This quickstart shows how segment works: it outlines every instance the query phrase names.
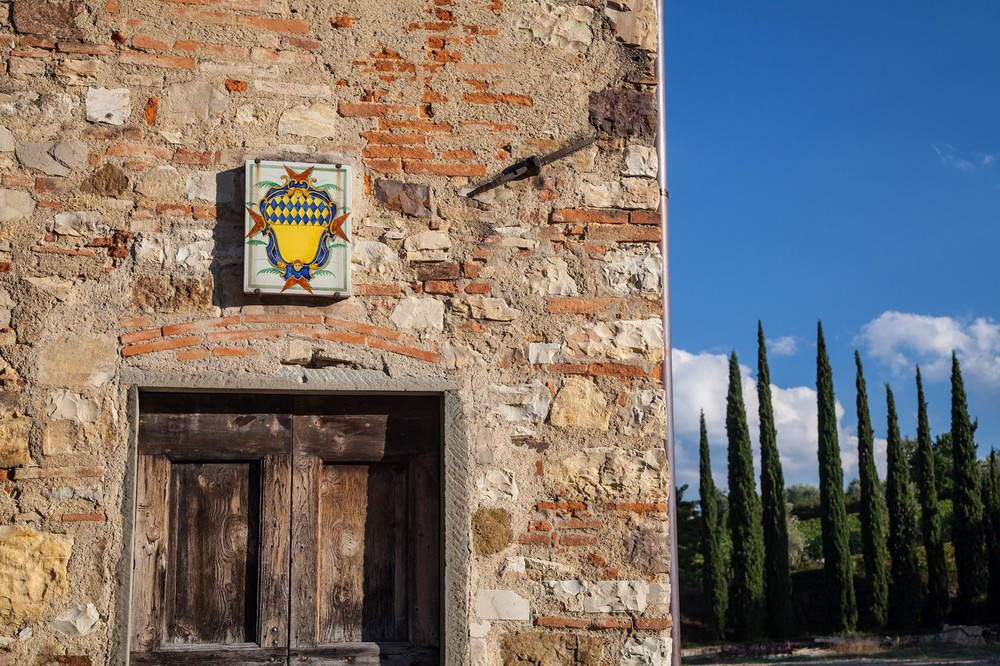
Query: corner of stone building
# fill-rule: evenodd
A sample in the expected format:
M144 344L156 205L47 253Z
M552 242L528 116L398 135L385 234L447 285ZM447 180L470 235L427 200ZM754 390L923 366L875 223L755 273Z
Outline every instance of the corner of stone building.
M445 556L459 571L445 583L446 619L464 638L446 647L448 664L669 664L671 655L665 401L660 375L663 351L655 54L658 44L654 0L553 3L543 0L361 2L333 5L312 0L189 3L160 0L10 0L10 16L0 21L0 45L8 68L0 83L0 581L0 664L122 664L127 621L131 499L129 390L140 376L167 375L178 388L225 376L227 390L336 376L338 382L411 388L446 381L446 430L462 441L447 463L464 490L447 520L465 531L446 542ZM354 291L347 300L304 300L242 293L242 164L253 157L349 163L355 168ZM596 143L532 177L469 199L466 192L514 161L593 135Z

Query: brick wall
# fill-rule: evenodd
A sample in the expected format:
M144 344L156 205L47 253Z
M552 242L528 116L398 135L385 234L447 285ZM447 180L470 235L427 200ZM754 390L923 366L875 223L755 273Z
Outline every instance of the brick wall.
M11 0L0 7L0 362L0 581L0 664L109 664L118 606L114 569L126 538L122 522L128 429L123 368L186 373L227 372L252 378L330 365L403 377L450 377L460 384L472 452L470 642L467 664L668 664L669 603L661 310L655 85L656 25L654 0L577 2L513 0L331 0ZM354 294L338 302L242 294L242 165L256 158L351 163L356 169L353 233ZM596 133L597 143L527 179L469 200L463 194L513 161Z

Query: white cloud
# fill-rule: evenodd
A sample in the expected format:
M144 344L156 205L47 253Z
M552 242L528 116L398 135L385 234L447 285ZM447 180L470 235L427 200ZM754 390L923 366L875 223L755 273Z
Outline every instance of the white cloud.
M699 412L704 409L716 484L722 487L727 486L726 471L727 442L725 424L728 383L728 359L726 355L703 352L695 354L676 348L673 352L673 367L675 434L677 441L678 483L689 483L696 493L698 474ZM807 386L783 387L772 384L772 397L779 453L787 486L799 482L815 483L818 476L818 443L817 398L815 389ZM755 381L748 366L741 365L741 384L757 469L759 477L759 406ZM843 428L844 407L837 401L836 411L845 478L850 478L857 467L856 440Z
M908 375L913 372L915 365L919 364L925 378L931 381L939 381L950 377L951 355L953 350L957 353L966 381L983 387L1000 388L1000 323L988 318L977 318L970 321L943 316L939 317L892 311L887 311L863 326L856 341L864 345L868 353L891 367L895 372Z
M976 165L968 160L959 157L956 148L950 144L946 143L934 143L932 146L943 166L963 171L971 171L975 169Z
M798 339L794 336L783 336L767 342L768 353L777 356L794 356L798 350Z

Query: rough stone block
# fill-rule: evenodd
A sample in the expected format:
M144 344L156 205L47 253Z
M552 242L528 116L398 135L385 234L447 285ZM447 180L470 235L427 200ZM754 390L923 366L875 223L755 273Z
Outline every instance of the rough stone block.
M74 40L82 38L82 32L76 23L76 19L83 9L83 4L74 0L62 1L14 0L12 16L16 30L21 33L33 34L56 39Z
M113 378L118 363L117 340L111 336L64 335L53 340L42 347L38 362L38 380L41 385L78 388L101 386Z
M31 462L28 444L28 440L30 429L30 421L25 418L0 419L0 468L8 468L27 464Z
M28 217L33 213L36 205L35 201L28 193L16 190L0 189L0 221L9 221L21 219Z
M115 89L97 88L89 88L86 95L86 117L89 122L102 123L110 125L123 125L128 118L131 112L130 91L126 88Z
M476 610L479 618L483 620L513 620L526 621L530 619L530 608L528 600L513 591L507 590L481 589L476 592Z
M86 636L94 631L100 619L97 609L92 603L76 605L57 615L51 623L52 627L64 635L71 638Z
M385 179L376 179L374 193L376 200L389 209L398 211L413 217L426 218L431 216L430 188L425 185L420 185Z
M509 546L513 539L513 535L510 525L511 517L509 513L502 509L479 509L473 514L471 523L472 527L473 547L476 555L485 556L492 555L500 552Z
M661 448L638 451L627 450L614 447L585 448L553 465L553 483L560 484L580 496L591 498L603 498L621 500L661 501L667 497L667 486L665 453Z
M507 470L490 470L477 480L477 490L481 498L493 502L504 500L516 500L519 494L514 472Z
M553 425L561 427L576 427L606 431L609 427L611 408L606 397L591 380L580 377L569 377L564 382L552 403L550 421Z
M301 105L287 110L280 117L278 128L279 135L293 135L318 138L331 138L336 136L336 127L339 117L336 109L331 105L324 103L317 103L310 106Z
M642 320L630 320L603 322L583 326L572 330L566 335L563 351L572 357L617 360L629 360L662 361L664 356L664 343L662 321L657 318Z
M56 142L52 140L41 142L19 142L15 148L15 153L19 161L25 166L42 172L51 176L68 176L73 170L81 167L85 164L90 151L84 142L76 141Z
M615 137L631 138L636 137L652 141L656 137L658 118L655 93L620 89L608 89L591 93L589 99L589 110L590 122L600 131Z
M111 164L106 164L90 175L80 186L81 192L113 197L119 196L128 188L129 182L127 177L121 169Z
M501 658L504 666L601 666L605 664L603 642L601 638L576 634L528 631L515 634L506 634L501 641Z
M585 53L594 39L591 26L594 16L593 8L580 5L557 5L543 0L535 3L526 3L518 20L518 27L530 31L533 38L544 45L556 47L573 53Z
M420 331L424 330L443 331L444 305L441 301L431 298L410 297L399 302L390 316L390 320L397 328Z
M0 527L0 579L5 583L0 588L0 625L15 627L38 619L45 607L53 598L64 596L68 590L67 566L74 540L65 536L37 532L31 529L14 526Z

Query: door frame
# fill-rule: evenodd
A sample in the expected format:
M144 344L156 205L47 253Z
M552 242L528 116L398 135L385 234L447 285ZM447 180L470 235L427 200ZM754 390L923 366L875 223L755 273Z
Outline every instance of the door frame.
M238 380L224 373L204 373L192 375L125 368L120 375L122 396L125 400L129 431L127 456L122 495L122 534L119 559L116 567L115 608L111 640L110 663L129 665L130 654L133 543L136 503L139 401L140 393L176 392L288 394L293 393L321 395L358 394L435 395L441 398L441 554L441 665L459 666L468 663L471 536L469 525L469 473L470 447L458 382L438 377L390 377L380 372L337 369L303 369L283 368L273 375L239 375Z

